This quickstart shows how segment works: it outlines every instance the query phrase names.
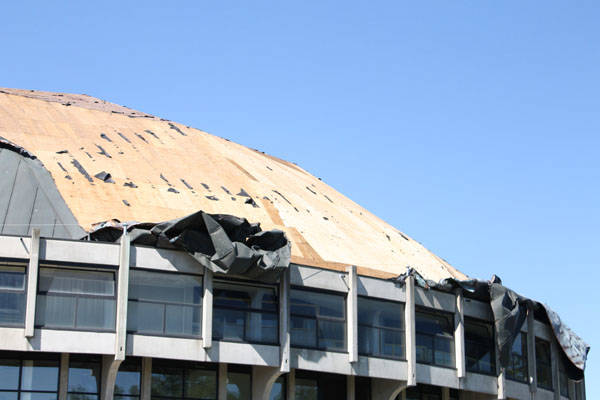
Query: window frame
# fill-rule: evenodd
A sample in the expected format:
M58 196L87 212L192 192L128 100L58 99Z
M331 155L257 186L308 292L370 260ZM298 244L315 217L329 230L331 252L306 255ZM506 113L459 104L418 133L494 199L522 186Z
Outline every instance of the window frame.
M97 400L100 400L101 392L102 391L103 365L102 358L99 356L94 356L90 354L70 354L67 372L67 375L69 378L67 381L67 400L69 399L70 395L95 396ZM85 364L86 363L92 364L93 363L97 364L98 368L99 375L97 379L97 392L93 393L93 392L69 391L70 378L70 373L72 362Z
M515 377L514 371L514 362L513 358L512 345L511 348L510 356L509 360L510 366L505 369L506 373L506 379L515 382L526 384L528 384L529 376L529 369L528 354L527 332L519 331L519 334L521 338L521 349L523 353L521 356L523 358L524 362L525 378L522 380Z
M0 393L16 393L18 399L20 399L23 393L42 394L56 394L56 400L59 400L60 385L61 365L60 356L49 353L42 353L36 354L28 352L29 353L20 353L12 354L9 352L2 351L0 354L0 360L14 361L18 362L18 382L17 389L0 389ZM57 372L56 387L56 391L42 390L29 390L23 389L22 379L23 379L23 361L52 361L56 363Z
M152 369L150 381L150 395L151 399L168 400L218 400L219 392L219 371L218 364L212 363L175 360L172 360L153 358ZM152 375L154 375L156 367L179 369L182 370L181 379L182 391L181 396L166 396L154 394L152 390ZM197 370L214 371L215 375L215 399L204 398L186 397L186 377L189 375L188 370Z
M4 327L21 328L25 327L25 319L27 304L27 300L28 284L27 284L29 268L26 262L12 261L7 261L3 259L0 259L0 271L3 267L6 268L19 268L23 270L23 289L18 289L0 288L0 293L14 294L18 295L21 294L24 299L21 312L22 312L23 321L22 323L18 323L0 322L0 326Z
M430 362L419 361L417 357L416 363L427 365L456 370L455 328L456 329L453 313L447 311L416 306L415 309L415 341L417 340L419 335L432 338L432 361ZM449 337L443 337L450 340L451 350L451 357L452 361L450 366L436 363L435 360L436 342L436 338L443 338L439 335L426 333L420 333L416 328L417 315L420 313L436 317L448 318L451 328L451 333Z
M548 341L538 337L535 337L535 344L536 370L536 386L539 388L551 391L554 391L553 375L552 362L552 356L551 343ZM549 373L550 379L550 385L548 386L540 383L539 375L540 367L545 367ZM547 346L547 351L549 360L548 363L540 362L540 357L538 357L538 343L544 346Z
M470 317L465 316L464 320L465 328L464 342L465 350L465 368L467 372L490 376L497 376L497 372L498 368L496 360L495 328L492 321L486 320ZM483 327L490 330L491 336L490 340L491 352L491 363L493 367L493 372L477 371L468 368L467 355L467 348L468 344L467 335L467 324L480 325L478 326Z
M361 352L357 353L362 356L393 360L406 361L406 322L404 317L406 304L403 302L392 300L366 296L362 295L357 295L357 313L359 308L358 304L362 298L372 301L387 303L401 307L400 314L402 318L402 329L376 325L361 324L358 317L357 320L357 333L360 332L360 326L368 328L377 329L380 334L385 331L401 332L402 341L401 346L403 355L400 357L380 354L378 355ZM357 347L361 348L358 344L361 340L358 337ZM381 352L382 344L380 340L379 347Z

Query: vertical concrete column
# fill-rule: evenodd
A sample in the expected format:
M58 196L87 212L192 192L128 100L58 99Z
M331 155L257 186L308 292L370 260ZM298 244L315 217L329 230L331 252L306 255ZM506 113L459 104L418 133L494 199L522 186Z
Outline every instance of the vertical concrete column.
M552 378L552 384L554 391L554 400L560 400L560 373L559 366L560 358L559 349L556 340L553 338L551 342L551 356Z
M527 356L528 360L529 382L530 392L534 394L537 390L537 380L536 365L535 342L535 331L534 316L533 307L530 305L527 312Z
M450 389L447 387L442 387L442 400L450 400Z
M570 379L568 381L568 387L569 399L576 399L576 385L574 381Z
M414 276L409 276L405 282L406 297L405 308L405 332L406 336L405 340L406 344L407 374L407 386L416 386L416 339L415 316L415 283Z
M67 398L68 387L69 365L69 353L62 353L60 362L59 385L59 400L66 400Z
M252 400L269 400L270 395L274 384L277 379L281 374L279 367L252 366Z
M290 347L291 343L290 336L290 308L289 304L290 290L290 270L288 266L285 272L281 275L279 289L279 331L280 353L280 371L283 373L290 372Z
M130 251L130 242L126 226L124 226L121 238L120 247L117 298L116 323L115 348L115 360L122 361L125 359L126 348L127 326L128 293L129 283Z
M348 348L349 362L353 363L358 361L358 341L357 300L357 270L356 266L347 266L348 280L348 291L346 304L347 312L347 344Z
M27 287L26 302L25 325L24 335L26 338L30 338L34 336L35 317L36 308L37 288L39 269L40 228L33 228L31 234L29 261L27 273Z
M355 400L355 386L356 384L354 375L347 375L346 378L346 388L347 400Z
M294 369L290 369L289 373L287 375L287 383L286 387L287 395L286 400L295 400L295 390L296 386L295 371Z
M114 396L114 391L117 373L122 360L116 360L113 356L109 355L104 355L102 358L101 387L100 398L103 400L112 400Z
M464 296L462 290L458 289L456 292L456 310L454 315L455 319L455 358L458 379L466 377L465 347L465 337L464 314Z
M140 394L140 400L151 400L152 368L152 358L144 357L142 360L141 383Z
M207 268L204 268L203 286L204 286L202 314L202 332L203 348L209 348L212 346L212 329L213 307L213 272Z
M227 400L227 394L228 372L227 363L219 363L218 368L218 393L217 400Z

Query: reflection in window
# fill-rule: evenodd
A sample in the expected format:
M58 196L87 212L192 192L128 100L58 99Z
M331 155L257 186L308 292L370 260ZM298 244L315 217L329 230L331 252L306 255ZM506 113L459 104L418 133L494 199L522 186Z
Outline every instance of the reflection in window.
M560 351L561 355L560 354L559 371L559 385L560 395L564 397L569 398L569 380L567 372L567 365L568 361L566 357L562 351Z
M431 385L419 384L417 385L406 389L406 400L441 400L443 396L441 387ZM450 393L449 399L452 400L459 399L458 391L454 389L450 389ZM397 400L401 400L401 395L397 396Z
M114 398L117 399L140 399L141 375L141 359L133 358L128 357L119 367L115 383Z
M345 298L339 295L296 289L292 289L290 296L291 315L290 324L291 344L298 347L313 348L328 350L346 351L345 302Z
M286 380L284 376L280 376L274 383L270 394L269 400L285 400L286 398Z
M251 369L242 367L240 368L235 368L234 366L229 366L227 385L227 400L251 400Z
M128 332L164 336L200 337L201 333L202 299L202 277L194 275L152 272L136 270L130 272L128 322Z
M278 304L275 291L272 287L220 282L215 281L213 291L213 339L218 340L243 341L244 342L278 344Z
M295 400L337 400L346 399L346 386L347 380L345 375L331 374L321 372L298 370L295 371Z
M539 387L551 390L553 389L552 380L551 352L550 347L550 343L546 341L536 338L535 341L536 367L537 384Z
M101 379L101 360L99 356L79 355L71 355L69 362L68 389L68 400L98 400L99 398Z
M359 354L372 356L401 359L405 358L404 351L404 343L405 339L404 324L404 304L360 297L358 299L358 348Z
M151 394L152 399L193 399L216 400L217 394L217 371L213 368L203 364L177 362L176 364L165 362L154 362L152 370Z
M465 319L465 341L466 365L466 369L471 372L495 375L496 372L493 329L491 323L480 322L470 319Z
M528 379L527 347L526 333L522 333L517 335L512 347L508 366L506 369L507 378L510 379L522 382L527 383Z
M453 316L449 314L422 312L416 312L416 344L417 362L448 367L454 367L454 352L453 333L454 329Z
M0 264L0 325L9 326L23 326L25 313L25 267L16 265Z
M34 400L41 399L56 400L58 396L59 361L58 358L48 357L41 355L39 359L19 359L16 355L8 353L0 353L0 398L3 400L16 400L19 398L23 400Z
M301 378L296 378L295 387L295 400L318 400L318 388L317 379Z
M78 270L63 268L41 268L40 272L36 314L36 326L41 327L105 331L114 330L115 322L115 272Z

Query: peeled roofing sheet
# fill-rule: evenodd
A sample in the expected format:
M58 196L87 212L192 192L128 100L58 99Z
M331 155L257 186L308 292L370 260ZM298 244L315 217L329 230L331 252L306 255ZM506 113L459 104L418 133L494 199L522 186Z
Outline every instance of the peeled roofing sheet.
M37 156L52 175L59 191L81 226L88 230L97 222L113 219L124 221L161 221L173 219L201 210L208 212L236 215L261 224L263 230L278 229L285 231L292 243L292 262L337 270L347 265L358 265L359 273L386 278L398 275L410 265L427 278L437 280L449 277L463 279L467 277L430 252L417 242L367 211L298 166L201 131L86 96L0 89L0 135L22 146ZM110 174L113 183L94 177L102 172Z

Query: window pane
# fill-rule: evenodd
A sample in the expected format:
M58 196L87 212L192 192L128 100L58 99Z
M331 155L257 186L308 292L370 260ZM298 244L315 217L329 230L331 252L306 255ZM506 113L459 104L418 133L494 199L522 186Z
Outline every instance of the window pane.
M526 334L522 333L516 337L511 350L511 356L508 368L507 369L507 377L518 381L527 382L528 378L527 351L526 342L527 344Z
M0 400L18 400L18 392L0 392Z
M243 341L246 323L246 318L247 314L245 311L226 309L216 309L215 307L213 318L213 335L216 340L225 339L239 341Z
M57 400L57 396L58 397L56 393L32 393L22 392L20 396L20 400Z
M291 344L300 347L317 348L317 337L316 320L314 319L292 316L290 320L291 326L290 332L291 340Z
M183 369L156 366L158 367L153 367L152 380L152 395L161 396L181 397L183 394Z
M417 362L426 363L433 363L433 336L418 334L416 336L416 350Z
M16 325L20 325L24 324L25 308L25 296L24 292L4 292L0 291L0 324Z
M318 327L318 342L319 348L326 349L330 349L345 350L345 322L323 320L319 320Z
M89 329L98 329L105 330L114 329L115 323L116 304L114 299L92 298L79 297L77 303L76 328Z
M496 374L493 334L492 325L488 323L469 321L465 321L465 347L467 366L467 371L489 374Z
M296 379L295 394L295 400L318 400L318 388L317 381L312 379Z
M22 374L21 379L21 390L32 390L55 391L58 389L58 374L59 370L58 361L42 360L23 360Z
M340 318L345 318L345 298L339 295L329 294L310 291L297 289L292 289L290 296L291 312L292 314L308 316L320 316Z
M75 294L86 294L93 295L114 296L115 292L114 287L114 273L110 272L90 271L50 268L40 268L39 287L40 292Z
M99 393L100 380L101 366L100 361L87 362L75 360L72 360L69 365L68 392L80 392L94 394Z
M358 297L358 323L362 325L403 329L404 305L399 303L394 303L387 301L376 300L363 297Z
M75 328L75 320L76 298L72 297L54 296L38 295L36 305L36 326L64 328Z
M20 360L0 360L0 389L9 390L14 390L18 389L19 383L19 376Z
M115 384L115 394L140 395L141 371L141 363L138 361L130 362L126 362L121 364L118 371Z
M416 315L416 333L423 333L433 335L446 335L453 336L453 327L449 316L431 314L427 313L417 312Z
M216 399L217 393L217 375L215 370L190 369L186 371L185 393L185 397L192 398L212 399Z
M25 268L21 267L17 267L0 265L0 290L25 290Z
M200 305L202 301L202 276L170 273L150 272L146 271L132 270L130 275L129 294L129 299L150 300L165 303L193 304Z
M538 386L543 388L552 389L552 377L551 356L550 343L536 338L535 343L537 382Z
M269 400L285 400L285 379L282 375L274 382L270 395Z
M90 394L82 394L78 393L76 394L72 394L68 393L67 398L69 400L98 400L99 396L98 395Z
M165 305L161 304L130 301L128 303L128 331L153 334L163 334L164 318Z
M227 400L250 400L251 396L251 375L244 373L228 372L227 395Z
M165 334L169 335L188 336L199 336L201 331L201 322L202 310L201 306L173 305L166 305L166 315Z
M450 338L436 337L435 340L435 344L434 363L437 365L452 367L454 363L453 356L453 343Z

